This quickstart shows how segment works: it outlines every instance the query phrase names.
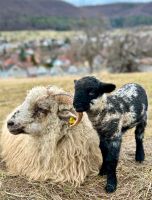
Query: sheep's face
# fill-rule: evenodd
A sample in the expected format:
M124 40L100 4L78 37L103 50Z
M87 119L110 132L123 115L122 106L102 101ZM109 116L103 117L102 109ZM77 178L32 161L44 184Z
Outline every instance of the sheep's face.
M86 111L90 109L90 105L92 102L92 100L97 98L105 93L107 93L111 92L115 89L115 85L101 82L97 79L96 78L91 76L86 76L88 77L84 77L77 81L74 81L75 85L75 91L74 100L73 104L77 112L82 112Z
M51 95L47 95L47 89L44 87L38 87L33 89L32 89L27 96L24 102L12 113L7 122L7 124L9 131L13 134L26 134L39 135L47 132L47 129L50 129L51 126L58 126L59 120L63 120L69 117L68 115L70 111L64 106L64 112L61 105L59 105Z

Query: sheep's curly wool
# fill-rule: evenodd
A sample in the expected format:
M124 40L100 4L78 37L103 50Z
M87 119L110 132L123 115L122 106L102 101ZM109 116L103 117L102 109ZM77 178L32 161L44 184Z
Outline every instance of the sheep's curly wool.
M42 113L35 119L34 116L33 111L38 98L47 95L47 88L43 87L34 87L28 94L24 102L9 115L3 126L1 138L1 146L2 150L1 155L7 166L9 171L11 174L18 175L22 175L34 180L39 180L43 181L49 179L53 182L69 182L77 186L81 184L88 175L97 175L101 162L101 154L99 148L99 139L96 132L92 127L86 115L84 117L81 123L77 127L70 128L68 123L58 117L58 112L64 110L65 108L69 110L71 109L74 111L72 104L67 105L59 104L53 99L51 97L47 100L45 99L40 102L45 107L47 102L49 105L49 114L44 117ZM7 128L7 122L12 116L19 123L24 125L27 134L12 135ZM56 87L50 87L49 91L55 94L65 93L66 92Z

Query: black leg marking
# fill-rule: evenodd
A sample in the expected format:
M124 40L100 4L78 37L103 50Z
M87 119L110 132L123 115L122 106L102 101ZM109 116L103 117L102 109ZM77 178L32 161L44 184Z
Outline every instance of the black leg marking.
M102 176L107 174L106 163L106 159L107 153L108 151L106 146L104 140L101 139L100 144L100 146L99 146L101 150L103 161L99 174L100 175Z
M121 139L109 139L101 138L100 147L102 152L103 158L104 156L103 164L101 168L100 173L106 173L107 175L107 184L105 188L108 193L114 192L116 190L117 184L116 169L119 157L119 155L121 144ZM103 151L104 150L106 151Z
M144 132L146 126L146 122L144 120L142 123L138 124L135 131L136 147L136 152L135 157L136 161L140 162L144 161L145 156L143 144Z
M107 161L107 184L105 188L107 192L107 193L111 193L115 191L117 187L117 183L116 170L117 164L118 162L119 161L114 159L110 161Z

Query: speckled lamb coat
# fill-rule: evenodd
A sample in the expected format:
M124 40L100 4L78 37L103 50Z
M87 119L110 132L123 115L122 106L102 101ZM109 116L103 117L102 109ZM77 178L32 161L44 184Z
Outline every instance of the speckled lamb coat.
M145 91L140 85L132 83L127 84L122 87L115 92L110 95L105 94L111 92L115 89L116 85L109 83L104 83L94 77L88 76L89 77L84 77L75 82L75 91L74 100L73 104L77 112L86 112L93 126L97 130L100 140L100 148L102 153L103 161L100 171L100 175L107 175L107 184L105 188L107 192L112 192L116 190L117 182L116 171L119 155L121 145L122 135L129 129L136 127L135 131L136 147L136 156L135 154L136 161L142 162L144 159L143 136L147 121L147 115L148 103L147 96Z
M99 132L101 137L114 138L121 138L122 134L129 129L136 126L139 122L143 120L146 122L147 118L147 106L148 108L147 98L145 98L145 94L146 95L144 90L140 85L131 83L132 84L127 84L125 85L121 88L111 95L107 96L105 95L93 101L94 104L92 105L90 110L87 113L95 129Z

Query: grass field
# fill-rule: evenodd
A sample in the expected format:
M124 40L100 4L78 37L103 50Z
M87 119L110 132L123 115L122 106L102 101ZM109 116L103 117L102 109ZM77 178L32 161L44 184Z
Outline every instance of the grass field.
M35 40L40 40L45 38L49 38L64 39L67 37L71 37L75 35L77 33L73 31L63 31L61 32L49 30L44 31L44 30L42 31L4 31L0 31L0 37L7 39L9 41L15 42L28 41L33 40L37 39Z
M133 131L128 132L124 137L121 152L120 161L118 167L118 188L116 192L110 195L105 193L104 188L106 179L103 177L88 178L84 184L79 188L75 188L67 184L63 185L54 185L48 181L44 183L34 182L30 182L23 177L12 177L7 174L4 163L0 162L0 200L71 200L133 200L152 200L152 73L136 73L134 74L109 75L109 74L98 75L102 80L112 82L116 84L119 87L128 82L136 82L143 85L143 86L147 91L149 99L149 110L148 125L145 134L145 148L146 158L145 163L139 164L134 161L135 144ZM73 79L77 77L68 77L56 78L48 77L50 78L26 79L18 79L0 80L0 126L1 126L6 115L15 107L22 102L25 97L27 90L28 90L37 85L50 85L54 84L68 91L73 92Z

